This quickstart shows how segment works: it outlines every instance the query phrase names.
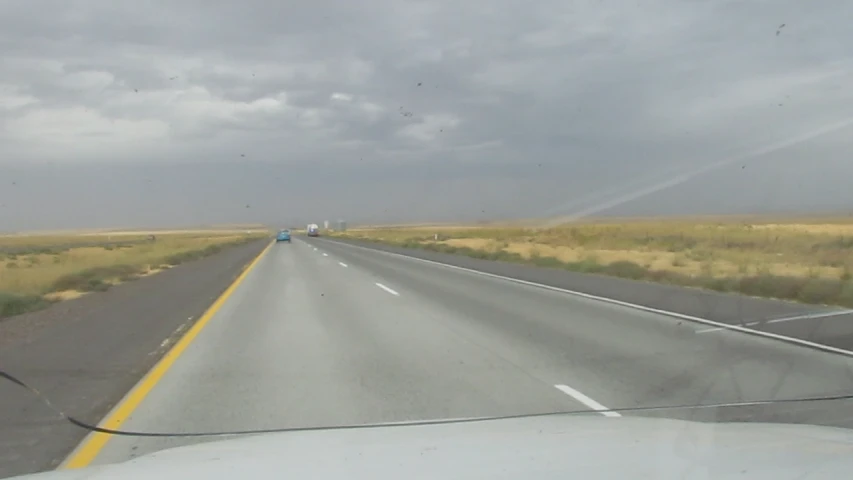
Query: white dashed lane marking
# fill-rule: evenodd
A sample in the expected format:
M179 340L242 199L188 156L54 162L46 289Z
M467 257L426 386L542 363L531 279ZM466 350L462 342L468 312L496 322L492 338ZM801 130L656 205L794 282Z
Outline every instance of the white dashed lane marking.
M393 295L398 296L399 296L399 293L392 289L382 284L377 282L378 283L375 283L378 287Z

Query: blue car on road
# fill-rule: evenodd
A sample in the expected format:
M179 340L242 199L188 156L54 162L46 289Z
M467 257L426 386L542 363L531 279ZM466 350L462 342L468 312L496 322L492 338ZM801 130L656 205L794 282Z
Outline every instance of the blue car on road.
M280 230L277 235L276 239L276 243L284 241L290 243L291 241L291 235L290 231L285 229L286 230Z

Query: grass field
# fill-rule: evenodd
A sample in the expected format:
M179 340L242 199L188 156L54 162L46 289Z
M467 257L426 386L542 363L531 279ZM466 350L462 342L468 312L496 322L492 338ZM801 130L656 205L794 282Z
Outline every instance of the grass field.
M225 248L268 236L269 232L262 230L202 230L180 231L77 233L0 236L0 318L38 309L57 301L78 297L87 293L107 290L113 285L156 273L188 261L215 254ZM153 232L155 239L148 238Z
M853 218L828 217L782 218L735 217L587 221L582 223L544 229L516 225L379 227L350 230L340 236L459 254L480 258L532 264L548 267L689 286L811 303L843 305L853 307Z

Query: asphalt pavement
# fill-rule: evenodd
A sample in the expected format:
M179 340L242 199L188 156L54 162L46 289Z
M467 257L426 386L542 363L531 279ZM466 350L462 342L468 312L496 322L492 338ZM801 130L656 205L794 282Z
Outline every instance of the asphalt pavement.
M413 257L513 279L571 291L578 295L596 296L613 301L623 302L689 320L704 322L710 326L701 331L709 333L727 327L752 330L838 350L853 351L853 310L839 307L805 304L717 291L627 279L604 275L576 272L560 268L546 268L516 263L479 259L462 255L408 248L374 242L324 237L321 241L334 242Z
M264 248L269 241L260 240L244 245L230 247L215 255L183 264L160 273L116 286L107 291L52 305L47 309L0 320L0 368L20 377L47 396L55 406L83 421L97 423L158 360ZM6 381L0 381L0 478L51 469L57 466L86 435L86 431L63 420L26 391Z
M238 430L340 425L584 410L590 415L653 415L714 421L781 421L853 427L853 408L846 402L662 410L654 412L613 412L619 408L712 404L831 395L853 391L853 358L731 330L707 332L708 325L469 271L319 238L296 238L292 244L274 244L156 382L149 382L150 390L121 423L121 429L148 432L217 432ZM165 448L204 441L200 438L113 437L95 449L89 441L80 448L98 464L120 461Z

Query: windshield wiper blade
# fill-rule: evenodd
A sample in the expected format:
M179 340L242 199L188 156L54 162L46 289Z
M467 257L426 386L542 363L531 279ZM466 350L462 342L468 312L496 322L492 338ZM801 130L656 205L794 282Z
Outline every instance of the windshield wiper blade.
M10 373L0 369L0 377L26 390L44 403L47 407L69 423L89 431L111 435L135 437L209 437L251 435L269 433L302 432L306 431L362 429L395 426L413 426L436 425L481 422L498 420L570 415L602 414L602 410L590 409L570 410L538 413L428 420L394 422L375 424L362 424L335 426L293 427L205 432L145 432L105 428L80 420L58 408L40 391ZM853 393L809 397L701 404L683 404L637 407L608 408L607 412L632 413L672 410L724 408L757 406L766 405L853 400Z

